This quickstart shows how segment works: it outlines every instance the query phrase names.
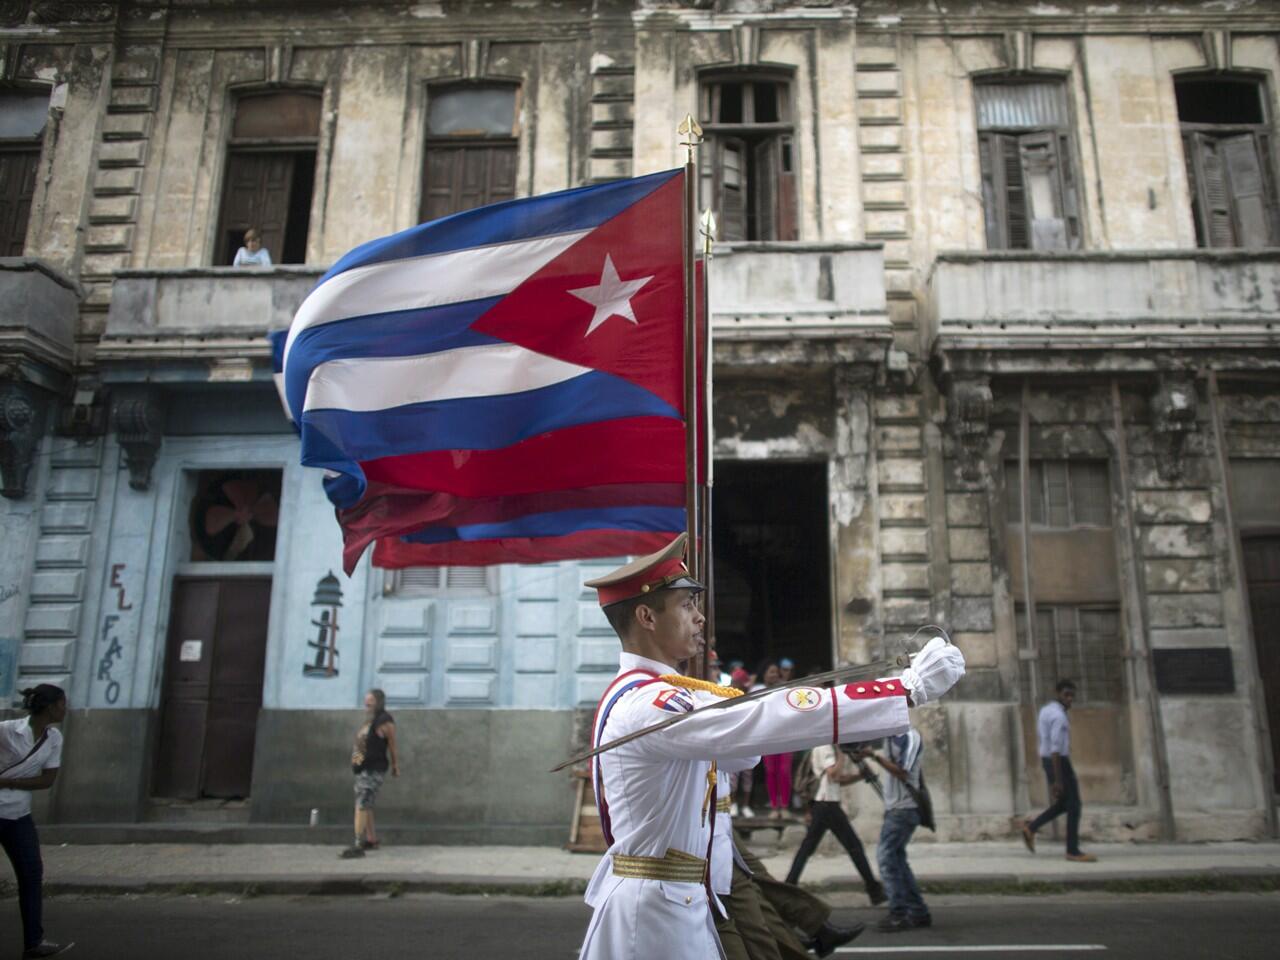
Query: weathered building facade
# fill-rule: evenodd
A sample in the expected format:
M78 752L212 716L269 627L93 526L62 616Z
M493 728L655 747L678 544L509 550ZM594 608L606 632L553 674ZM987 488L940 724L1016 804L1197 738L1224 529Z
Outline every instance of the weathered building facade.
M928 621L948 625L971 671L950 702L919 711L943 838L999 837L1045 793L1035 760L1034 712L1061 675L1080 684L1074 743L1092 836L1198 839L1273 835L1280 703L1280 214L1275 120L1280 109L1280 14L1268 3L846 3L835 0L388 2L161 0L119 3L0 2L0 555L0 697L39 680L64 684L73 696L65 769L47 815L65 821L136 821L167 816L174 799L247 797L245 818L301 824L313 806L338 823L348 808L345 756L364 688L383 687L402 730L405 777L385 792L386 816L439 838L561 842L572 811L570 784L544 772L571 747L577 710L592 704L616 665L617 644L583 583L608 562L388 572L362 565L352 579L332 578L341 543L318 477L297 466L297 442L276 402L266 332L283 327L322 270L355 244L468 206L672 167L683 160L674 125L688 112L703 122L700 193L723 227L711 274L715 329L717 619L722 657L790 654L804 666L870 659ZM229 267L246 227L257 226L277 266L268 270Z

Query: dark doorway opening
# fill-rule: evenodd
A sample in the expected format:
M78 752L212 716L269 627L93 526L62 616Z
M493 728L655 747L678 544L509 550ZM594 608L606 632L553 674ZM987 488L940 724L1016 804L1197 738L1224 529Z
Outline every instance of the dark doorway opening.
M1266 703L1273 754L1274 789L1280 794L1280 534L1255 535L1243 534L1244 570L1248 588L1253 634L1257 654L1258 666Z
M261 706L271 582L270 577L238 577L234 578L181 578L175 581L168 641L154 784L155 796L191 800L207 797L229 799L249 797L258 716Z
M713 535L717 648L723 665L738 658L752 673L763 659L788 657L795 662L796 675L832 667L829 513L826 462L790 462L717 461L715 468Z

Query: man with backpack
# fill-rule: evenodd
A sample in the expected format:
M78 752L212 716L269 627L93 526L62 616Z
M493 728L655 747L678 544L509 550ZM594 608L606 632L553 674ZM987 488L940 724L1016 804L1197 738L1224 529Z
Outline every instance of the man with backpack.
M806 862L828 830L834 834L846 851L862 879L873 907L887 900L882 885L874 876L860 840L841 804L840 786L866 779L865 773L848 769L849 763L843 752L834 745L821 745L812 749L797 769L794 788L802 800L809 799L811 817L808 829L796 854L786 879L787 884L798 884Z
M878 847L879 868L889 896L889 913L877 926L878 931L890 933L932 925L931 916L907 859L906 848L916 828L922 824L933 830L934 825L929 795L923 781L921 758L923 743L918 731L913 726L905 733L887 739L887 757L871 751L864 752L865 757L876 761L890 776L883 790L885 815Z

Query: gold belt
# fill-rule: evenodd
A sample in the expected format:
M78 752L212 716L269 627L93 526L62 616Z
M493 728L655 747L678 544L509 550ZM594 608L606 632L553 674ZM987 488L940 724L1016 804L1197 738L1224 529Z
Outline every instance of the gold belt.
M663 858L614 854L612 873L618 877L694 883L702 883L706 873L707 864L705 859L680 850L668 849Z
M731 812L732 801L730 797L725 797L718 800L716 804L716 811L722 813L727 813Z

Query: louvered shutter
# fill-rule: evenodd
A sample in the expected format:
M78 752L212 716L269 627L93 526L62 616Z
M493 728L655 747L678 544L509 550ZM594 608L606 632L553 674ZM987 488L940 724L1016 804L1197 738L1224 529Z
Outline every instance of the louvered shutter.
M1263 177L1263 169L1256 139L1252 133L1223 138L1219 142L1222 161L1226 169L1239 245L1246 247L1266 247L1271 239L1269 205Z
M741 139L725 137L717 141L719 185L720 228L721 240L730 241L747 240L746 203L746 144Z
M1198 231L1201 245L1213 247L1230 247L1236 245L1236 236L1232 220L1226 166L1219 151L1219 144L1216 139L1199 133L1193 133L1188 137L1189 166L1194 172L1198 213Z
M1027 197L1018 137L1000 133L983 133L980 137L984 194L984 208L987 230L988 247L992 249L1029 249L1031 244Z

